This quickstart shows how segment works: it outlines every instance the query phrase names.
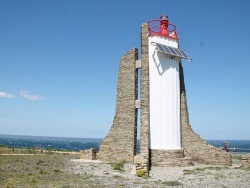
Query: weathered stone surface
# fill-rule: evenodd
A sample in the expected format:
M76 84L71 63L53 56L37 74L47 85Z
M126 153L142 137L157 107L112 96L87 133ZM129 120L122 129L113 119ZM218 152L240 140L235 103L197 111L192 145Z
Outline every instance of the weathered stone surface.
M137 98L137 76L136 61L138 58L138 51L136 48L129 51L120 61L118 81L116 107L114 121L109 133L104 139L100 145L98 156L97 154L98 159L105 161L126 161L133 162L133 159L136 152L137 126L137 110L135 107L135 101Z
M96 149L94 148L89 148L91 149L84 150L80 150L80 159L92 160L96 160Z
M184 153L183 149L169 150L161 150L151 149L151 165L154 166L168 167L181 166L188 166L192 165L192 158L188 157L185 157L184 159Z
M142 24L141 29L141 91L140 95L141 103L141 114L140 135L140 156L142 163L140 164L144 169L147 173L148 172L149 166L149 139L148 141L149 135L149 68L148 47L148 25L146 24Z
M242 167L247 167L245 168L250 167L250 154L246 155L242 155Z
M193 160L199 162L199 163L212 164L227 165L231 165L232 163L232 158L230 154L215 147L209 144L193 131L191 126L189 123L189 118L185 87L183 69L182 64L180 64L180 83L181 113L181 120L182 140L183 148L185 152L184 152L186 156L192 157Z

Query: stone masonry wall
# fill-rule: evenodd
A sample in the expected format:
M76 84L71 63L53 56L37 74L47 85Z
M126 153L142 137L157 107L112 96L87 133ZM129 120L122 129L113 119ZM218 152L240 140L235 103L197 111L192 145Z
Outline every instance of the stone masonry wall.
M242 167L249 168L250 166L250 154L244 154L246 155L242 155Z
M150 150L151 156L151 165L154 166L168 167L171 166L188 166L192 165L192 158L188 157L184 157L184 153L183 149L168 150L152 149Z
M94 148L89 148L91 149L81 150L80 151L80 159L92 160L96 160L96 149Z
M119 71L117 92L116 103L115 118L114 116L113 124L108 134L101 143L97 155L97 159L114 162L124 161L133 162L134 155L136 154L136 149L137 115L137 110L135 107L135 101L137 98L137 76L136 61L138 58L138 50L135 48L128 52L125 56L121 58L120 63Z
M224 165L231 165L232 163L232 159L230 154L215 147L209 144L193 131L191 126L189 123L188 107L187 106L186 94L185 87L183 69L182 64L180 64L180 76L181 106L181 118L182 140L183 146L185 153L185 155L188 156L192 157L193 160L199 162L199 163Z
M141 29L141 89L140 93L141 109L141 114L140 135L140 153L136 158L135 163L138 163L138 160L140 164L139 164L147 173L149 170L149 139L148 141L149 133L149 65L148 60L149 62L148 53L148 25L146 24L142 24Z
M232 165L232 160L231 155L209 144L193 131L189 123L189 119L185 87L183 69L181 62L180 65L180 92L182 144L182 150L178 151L173 151L149 150L149 69L148 46L148 24L142 24L141 31L141 84L140 99L141 113L140 136L140 154L136 155L137 123L137 110L135 107L135 101L137 98L137 76L136 61L138 58L138 49L131 49L123 58L121 58L119 71L117 93L116 109L113 124L109 132L100 145L97 155L97 159L105 161L118 162L124 160L129 162L133 162L142 169L148 172L151 165L166 166L184 166L189 165L191 160L207 164ZM153 163L157 160L157 164Z

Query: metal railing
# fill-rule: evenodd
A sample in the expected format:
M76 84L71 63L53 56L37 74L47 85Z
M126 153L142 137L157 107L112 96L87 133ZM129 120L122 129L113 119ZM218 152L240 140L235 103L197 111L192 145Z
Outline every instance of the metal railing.
M173 39L178 40L178 36L176 30L176 26L172 24L169 23L167 28L167 32L162 29L160 20L151 20L149 21L148 22L148 26L149 36L159 35L162 36Z

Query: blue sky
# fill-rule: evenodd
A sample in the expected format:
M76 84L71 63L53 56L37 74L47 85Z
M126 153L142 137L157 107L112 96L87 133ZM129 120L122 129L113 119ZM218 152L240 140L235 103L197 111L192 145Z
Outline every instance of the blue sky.
M129 0L125 1L109 0L105 1L57 0L21 0L0 0L0 134L75 137L90 137L103 138L108 132L112 124L115 110L116 93L118 72L120 58L133 47L140 47L140 25L151 19L156 19L163 14L167 14L171 23L176 25L180 40L180 47L186 50L193 62L183 61L190 121L195 132L205 139L250 139L250 72L250 0L222 0L186 1L182 0L170 1Z

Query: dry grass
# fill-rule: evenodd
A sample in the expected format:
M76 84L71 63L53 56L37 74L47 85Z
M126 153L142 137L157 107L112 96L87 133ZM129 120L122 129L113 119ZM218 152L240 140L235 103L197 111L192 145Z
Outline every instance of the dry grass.
M223 167L212 167L198 168L191 170L183 170L184 174L185 175L196 174L196 175L206 171L207 172L209 172L210 169L210 171L212 170L219 171L228 169L229 168L225 166Z
M27 188L32 187L76 187L80 186L92 187L91 178L88 174L78 175L67 172L69 158L70 159L74 159L79 158L79 155L54 154L52 153L41 153L33 155L10 155L0 156L0 183L1 187L11 188L12 187L23 187ZM26 153L27 151L15 150L15 154ZM0 148L2 154L6 148Z
M139 178L135 176L128 176L128 173L131 173L130 168L126 168L127 163L123 169L122 164L117 164L113 166L103 163L97 164L95 165L87 163L76 163L71 161L70 159L79 159L79 154L75 154L71 153L67 154L63 153L44 152L42 153L38 150L30 151L27 149L15 149L13 154L12 148L0 147L0 187L5 188L20 187L18 188L45 187L52 188L87 187L139 187L141 188L152 187L205 187L210 186L211 182L220 187L247 187L249 184L249 176L250 168L213 167L208 167L192 169L188 168L182 171L184 175L178 175L180 169L174 169L170 173L177 172L177 176L172 176L168 173L172 178L165 178L165 172L161 171L159 172L164 173L154 177L152 176L147 179ZM99 173L102 168L104 169L103 173ZM114 170L115 167L118 166L118 170ZM23 155L12 155L14 154L25 154ZM1 155L4 153L10 155ZM34 155L26 155L31 153Z

